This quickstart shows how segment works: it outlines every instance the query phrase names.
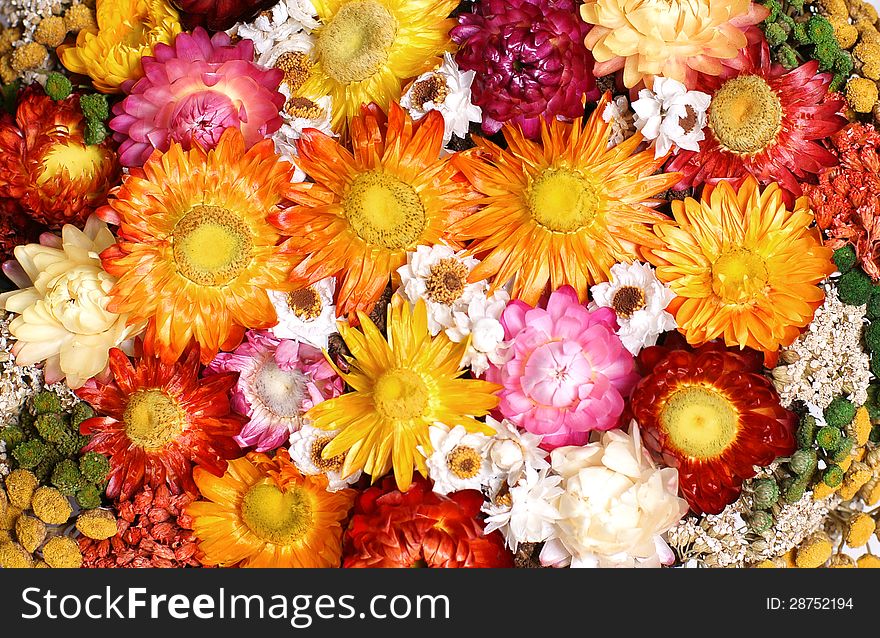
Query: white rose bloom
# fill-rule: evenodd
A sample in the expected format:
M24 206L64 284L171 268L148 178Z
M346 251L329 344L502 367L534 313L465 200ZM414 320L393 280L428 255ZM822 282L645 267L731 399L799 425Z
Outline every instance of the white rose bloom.
M469 433L463 426L456 426L451 429L439 422L429 428L429 432L433 453L425 458L429 476L433 482L433 491L441 495L468 489L480 490L489 480L491 467L487 454L490 437L477 433ZM424 455L424 451L421 446L417 449Z
M335 492L345 488L358 481L362 473L359 469L346 478L340 475L345 454L326 460L320 457L324 447L337 435L339 431L329 431L316 428L308 424L303 424L301 428L291 434L289 451L292 461L303 474L310 475L325 474L328 479L328 491Z
M633 121L634 115L630 108L629 103L626 96L618 96L606 105L602 115L604 121L611 124L611 132L608 142L608 148L612 148L632 136L635 130Z
M320 24L316 17L316 11L310 0L282 0L271 9L260 13L251 23L239 23L229 29L227 33L253 41L257 57L261 56L277 44L287 41L293 36L304 31L308 33L317 28Z
M591 307L608 307L613 309L617 315L619 326L618 334L622 343L633 355L637 355L642 348L656 344L658 336L677 327L674 317L665 310L668 305L675 297L675 293L657 279L653 268L649 265L638 262L630 264L618 263L611 267L611 281L598 284L591 288L592 302Z
M495 480L493 487L496 492L504 482L509 486L516 485L527 471L540 471L550 467L547 457L547 452L539 447L543 436L520 430L506 419L498 421L490 416L486 416L486 424L494 428L497 432L491 437L488 449L488 458L492 465L492 473Z
M465 309L453 311L453 326L445 330L446 334L452 341L461 342L471 335L471 341L462 362L462 366L470 366L474 374L478 376L485 372L490 364L499 365L509 360L512 355L509 348L510 343L505 340L504 330L500 320L501 315L509 301L509 295L504 289L496 291L490 298L483 294L474 297Z
M8 269L7 274L21 290L0 294L0 308L19 315L9 325L10 333L18 340L13 350L18 365L27 366L46 361L45 374L48 384L65 379L72 390L81 387L88 380L105 372L108 366L110 348L119 347L131 353L131 340L145 329L145 323L128 325L128 315L120 315L109 311L110 292L116 279L103 270L99 254L116 241L106 224L93 215L87 221L82 231L69 224L62 227L62 237L44 235L43 244L29 244L16 247L14 253L19 266Z
M312 286L290 293L268 290L268 295L276 310L278 322L270 331L278 339L289 339L305 342L319 349L326 349L328 345L328 336L337 332L336 317L336 310L333 298L335 291L335 279L331 277L319 281Z
M401 285L397 293L414 305L419 299L424 299L428 313L428 323L432 336L454 325L453 311L465 309L470 301L483 292L487 285L485 281L474 283L467 283L468 274L480 262L472 257L465 257L463 250L457 253L447 246L438 244L433 246L419 245L415 251L407 253L407 263L397 271L401 279Z
M674 147L687 150L698 151L700 141L705 139L704 130L707 124L707 112L711 99L708 94L697 91L688 91L684 84L670 78L658 77L654 79L653 90L643 88L639 93L639 99L632 103L632 107L635 112L635 127L646 139L655 141L655 157L664 156Z
M555 529L555 523L560 516L557 503L563 491L559 486L563 478L544 470L540 472L534 471L527 471L520 481L506 493L496 494L491 502L484 504L482 511L487 514L485 531L486 535L497 529L501 531L509 548L515 552L520 542L545 542L553 536Z
M475 76L475 71L461 72L452 55L446 52L442 65L435 70L420 75L401 97L400 103L416 122L433 110L439 110L444 120L444 145L450 141L453 134L461 138L466 137L471 122L480 122L482 118L481 108L471 102L471 86Z
M613 430L603 433L601 441L580 447L572 446L556 448L551 454L552 469L562 478L564 492L558 500L559 518L556 522L555 538L547 543L540 554L543 565L582 567L657 567L674 561L674 556L662 536L688 512L687 502L678 496L678 471L673 468L657 468L646 451L642 448L637 424L633 421L628 434L620 430Z

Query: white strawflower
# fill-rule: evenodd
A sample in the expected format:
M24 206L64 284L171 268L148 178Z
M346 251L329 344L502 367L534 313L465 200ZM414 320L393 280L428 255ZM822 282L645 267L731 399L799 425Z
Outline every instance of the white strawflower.
M286 42L293 36L301 32L309 33L318 27L320 23L316 17L316 11L310 0L282 0L271 9L261 13L250 23L239 23L228 30L229 34L253 41L256 53L258 58L280 43Z
M482 511L487 514L485 531L486 535L495 530L500 530L508 546L515 552L522 541L534 543L547 541L554 534L556 521L560 515L557 507L558 499L564 491L558 486L563 481L561 477L544 470L540 472L528 471L515 486L511 487L507 493L503 491L495 495L491 502L484 504Z
M267 291L276 311L278 322L270 331L278 339L289 339L305 342L319 349L327 349L329 336L337 332L336 319L336 310L333 299L335 291L335 279L331 277L319 281L315 284L293 292Z
M550 467L547 457L547 452L539 447L543 437L526 431L521 431L509 421L505 419L498 421L490 416L486 416L486 424L497 430L491 438L488 447L488 457L492 467L493 478L496 479L494 489L499 489L502 483L512 486L517 484L526 472L543 470Z
M433 491L442 495L452 492L470 489L480 490L483 485L487 484L490 476L491 466L487 456L490 437L477 433L469 433L463 426L456 426L451 429L439 422L429 428L429 434L433 451L426 459L429 476L433 482ZM424 450L419 446L419 450L424 454Z
M479 376L487 370L490 364L500 365L509 360L512 355L509 349L509 342L505 341L504 329L500 321L501 315L509 301L509 294L503 290L498 290L490 298L483 294L474 297L465 309L453 311L454 325L446 330L446 334L452 341L460 342L471 336L469 345L462 362L462 366L469 366L475 375Z
M625 96L617 96L607 104L602 115L604 121L611 124L611 131L608 142L608 148L612 148L632 136L635 131L634 122L634 115L630 108L628 100Z
M652 266L638 262L630 264L619 263L611 266L611 281L598 284L590 288L594 306L612 308L617 315L619 327L618 334L622 343L633 355L637 355L642 348L656 344L658 336L677 327L674 317L665 310L668 305L675 297L675 293L657 279Z
M707 112L711 99L708 94L697 91L688 91L685 85L673 79L658 76L654 81L653 90L643 88L639 93L639 99L632 103L632 107L636 114L635 127L646 139L655 141L655 157L665 156L672 147L699 152L699 142L705 139L704 130L707 124Z
M301 428L291 434L289 451L292 461L303 474L310 475L324 474L328 479L328 491L335 492L345 488L354 483L360 478L362 472L359 470L347 477L343 477L341 473L345 457L345 453L330 459L323 459L321 455L324 448L338 433L338 431L329 431L316 428L308 424L303 424Z

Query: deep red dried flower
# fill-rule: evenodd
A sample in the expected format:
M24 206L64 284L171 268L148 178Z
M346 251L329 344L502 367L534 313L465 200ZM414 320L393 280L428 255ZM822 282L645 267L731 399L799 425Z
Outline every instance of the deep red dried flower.
M18 245L26 244L36 239L38 226L25 214L16 200L8 198L0 198L0 263L12 258L14 249Z
M183 20L187 27L204 26L213 31L225 31L238 22L251 20L259 11L272 7L279 0L172 0L174 5L183 13Z
M345 539L343 566L347 568L379 567L486 568L512 567L512 556L505 547L502 537L497 531L485 536L479 516L483 498L479 492L472 490L457 492L446 497L435 494L427 480L417 475L408 491L403 493L398 490L393 477L387 477L378 485L369 488L359 495Z

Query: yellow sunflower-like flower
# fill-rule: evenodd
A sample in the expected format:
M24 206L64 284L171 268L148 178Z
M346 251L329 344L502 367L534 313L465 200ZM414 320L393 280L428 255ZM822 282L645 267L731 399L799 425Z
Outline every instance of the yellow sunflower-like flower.
M576 290L582 302L587 300L589 285L608 280L613 263L636 259L638 246L661 246L651 227L668 222L666 216L651 209L662 201L650 197L671 187L680 179L680 173L656 174L665 158L655 159L653 149L635 153L643 137L637 134L609 150L610 125L601 118L610 97L606 95L586 123L579 119L570 124L556 120L542 126L541 142L528 141L517 127L504 127L507 151L486 140L475 137L476 148L457 155L453 161L484 197L475 201L483 208L450 226L449 233L460 239L474 239L469 252L483 256L483 261L471 271L471 282L494 277L496 288L513 279L512 297L535 306L549 282L553 290L567 284Z
M728 182L723 182L700 201L690 198L672 203L676 226L656 227L656 233L664 245L645 250L645 257L657 267L656 275L678 295L667 308L674 314L680 330L693 346L721 337L728 346L750 347L770 354L792 343L812 319L815 311L824 301L824 290L816 285L835 270L831 249L823 246L818 228L810 228L814 220L807 197L798 198L792 211L787 210L780 187L774 182L761 193L756 179L748 177L737 193Z
M451 427L460 425L469 431L490 434L493 430L474 418L486 414L497 405L499 385L480 380L461 379L460 363L468 344L452 342L443 332L432 339L428 327L426 306L422 299L412 308L396 296L388 310L388 342L369 318L359 311L362 332L339 322L340 333L352 354L348 359L350 370L339 374L355 391L318 404L305 415L317 428L342 431L323 449L322 455L326 460L346 452L341 474L347 476L361 468L370 474L374 482L392 468L398 488L404 492L411 485L414 467L427 477L425 458L433 452L428 428L437 421Z
M402 82L439 66L441 54L453 50L448 31L457 23L447 17L459 4L457 0L312 0L322 25L314 33L315 41L310 74L298 93L313 100L329 94L332 98L332 128L338 133L346 135L349 120L359 114L361 105L375 102L386 112L392 101L400 100Z
M596 61L594 72L599 77L624 69L624 84L630 88L649 78L659 75L675 79L693 88L697 73L719 75L723 60L735 58L748 41L743 29L764 19L769 13L767 8L749 0L599 0L585 0L580 12L585 22L594 25L584 38Z
M97 28L84 29L79 32L75 45L61 45L57 51L62 63L69 71L90 76L96 89L105 93L121 92L121 85L128 80L136 80L143 76L141 58L152 53L154 46L158 43L170 44L182 28L179 19L179 15L168 0L97 0L96 11Z
M155 152L142 169L133 169L101 214L107 221L119 225L119 242L101 253L104 269L118 279L111 292L110 311L129 314L132 321L149 320L147 337L156 341L161 358L168 363L176 361L193 338L200 344L203 363L210 362L221 347L226 351L239 344L246 328L265 329L277 324L277 316L266 290L290 291L286 279L291 266L277 245L281 237L266 218L276 209L291 178L293 167L278 160L271 140L264 140L246 151L242 133L232 128L226 130L215 149L206 152L197 144L188 152L175 142L164 156Z
M184 512L192 518L192 527L204 556L201 561L207 565L250 567L303 568L338 567L341 561L342 525L353 503L355 492L349 489L327 492L328 481L325 475L303 476L293 464L286 449L280 448L274 458L256 452L230 462L223 477L217 477L199 467L194 468L193 478L205 500L189 504Z

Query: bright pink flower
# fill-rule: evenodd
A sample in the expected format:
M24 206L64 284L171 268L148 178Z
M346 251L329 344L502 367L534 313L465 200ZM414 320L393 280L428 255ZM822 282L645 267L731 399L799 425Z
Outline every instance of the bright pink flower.
M120 144L120 162L126 166L142 166L153 150L167 151L172 141L179 142L187 151L195 140L206 149L214 148L226 128L240 128L248 148L280 129L282 119L279 113L286 99L277 89L284 73L277 69L267 69L254 63L254 46L252 41L244 39L234 44L226 33L220 32L210 37L204 29L198 28L191 34L183 32L177 36L172 46L157 43L153 55L141 58L145 76L134 84L128 83L122 87L131 94L113 108L114 117L109 124Z
M587 444L591 430L605 431L616 427L624 406L624 400L638 380L632 355L626 350L615 333L617 326L613 309L601 308L591 312L581 305L573 288L566 285L551 294L546 309L534 308L519 300L510 303L500 317L507 339L513 340L511 360L499 367L491 367L486 378L503 386L499 408L504 416L529 432L544 435L542 447L552 449L560 446Z
M249 331L246 336L246 341L231 353L220 353L206 369L206 374L234 371L240 372L238 383L232 390L231 403L233 410L251 419L235 439L243 449L253 447L259 452L273 450L287 441L291 432L298 430L302 423L302 415L316 404L343 394L344 383L325 359L321 351L309 345L290 340L280 340L263 331Z

